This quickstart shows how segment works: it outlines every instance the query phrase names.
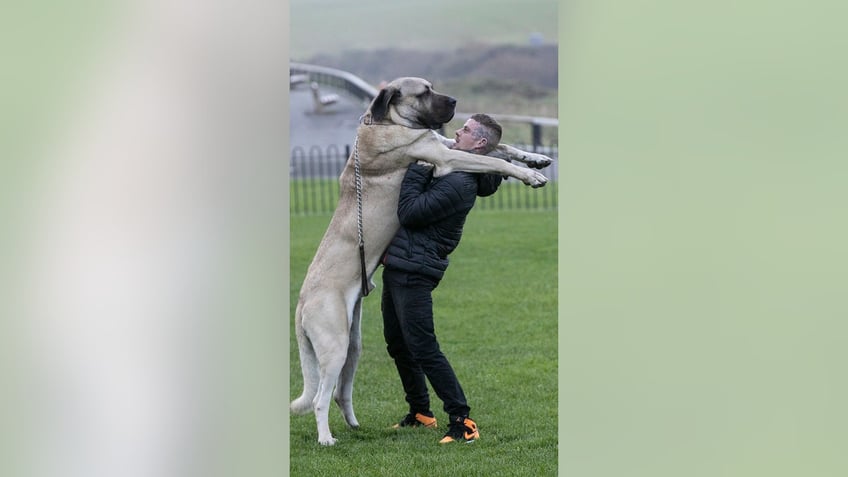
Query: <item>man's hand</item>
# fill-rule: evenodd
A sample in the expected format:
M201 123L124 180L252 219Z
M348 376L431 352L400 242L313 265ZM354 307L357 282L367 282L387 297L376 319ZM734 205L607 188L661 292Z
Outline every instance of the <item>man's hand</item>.
M414 165L417 167L425 168L430 173L432 177L440 177L446 175L451 172L448 168L438 167L433 164L419 160Z

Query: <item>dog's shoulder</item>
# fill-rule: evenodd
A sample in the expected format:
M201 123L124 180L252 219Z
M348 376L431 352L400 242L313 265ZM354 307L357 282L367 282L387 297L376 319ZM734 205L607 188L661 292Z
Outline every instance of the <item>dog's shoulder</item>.
M419 144L424 143L431 144L440 144L435 135L430 130L424 129L414 129L398 125L360 125L357 131L357 137L361 148L377 153L387 151L406 148L414 144Z

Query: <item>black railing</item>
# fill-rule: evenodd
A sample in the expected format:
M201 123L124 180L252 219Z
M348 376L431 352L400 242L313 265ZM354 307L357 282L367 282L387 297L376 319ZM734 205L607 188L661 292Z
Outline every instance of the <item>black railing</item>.
M334 212L338 199L338 178L346 162L350 156L350 146L339 147L332 145L325 148L314 146L307 149L296 147L292 150L290 166L290 202L292 215L309 215L328 214ZM554 159L554 163L541 171L550 179L545 188L533 189L512 178L505 180L494 195L478 199L475 207L479 209L534 209L545 210L557 208L558 147L537 147L536 151ZM517 146L526 150L532 146Z

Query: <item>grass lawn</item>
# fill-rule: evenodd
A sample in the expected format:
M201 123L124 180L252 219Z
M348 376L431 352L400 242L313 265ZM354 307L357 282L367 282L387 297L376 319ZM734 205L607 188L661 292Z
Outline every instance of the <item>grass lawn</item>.
M480 426L481 438L472 445L437 445L445 429L446 416L437 397L432 395L433 409L441 425L437 431L422 429L395 431L389 427L408 411L393 363L385 350L380 314L381 268L375 280L379 287L364 301L363 324L363 350L354 392L354 403L361 429L348 429L334 403L330 413L330 427L339 442L329 449L318 445L314 416L290 416L291 475L357 475L370 476L467 475L496 476L557 475L557 211L495 211L473 210L469 217L461 244L451 257L452 264L434 295L436 330L443 350L452 363L468 397L472 416ZM291 399L300 395L302 384L293 320L300 282L329 221L329 216L291 218Z

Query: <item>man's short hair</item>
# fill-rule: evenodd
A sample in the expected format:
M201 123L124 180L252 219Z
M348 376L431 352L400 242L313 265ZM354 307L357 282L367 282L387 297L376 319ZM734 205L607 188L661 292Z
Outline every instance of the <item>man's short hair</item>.
M480 125L475 132L475 136L487 138L487 145L483 153L487 154L493 150L498 145L502 135L502 128L500 124L489 115L481 113L477 113L469 117Z

